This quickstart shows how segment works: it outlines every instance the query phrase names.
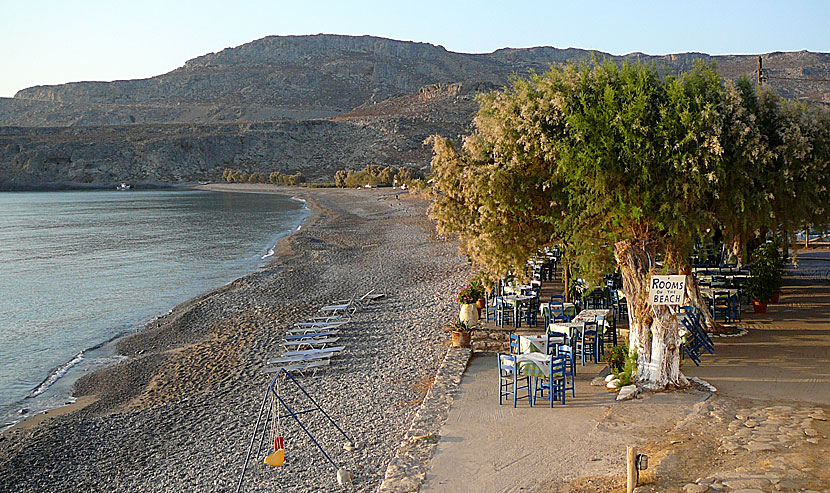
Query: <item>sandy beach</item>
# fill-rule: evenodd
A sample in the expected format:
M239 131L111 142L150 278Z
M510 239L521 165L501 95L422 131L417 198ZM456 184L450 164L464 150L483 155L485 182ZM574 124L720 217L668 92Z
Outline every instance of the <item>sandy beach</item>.
M440 329L457 314L453 294L470 276L470 268L453 243L437 239L425 214L426 201L390 190L279 189L267 186L216 186L211 188L256 192L274 191L306 199L312 212L300 230L282 240L270 266L180 305L138 333L118 341L118 351L130 359L78 380L75 393L86 405L69 413L53 412L8 433L0 441L0 491L159 491L225 491L235 488L268 376L260 373L268 357L280 353L280 341L289 325L312 315L322 304L375 289L389 294L359 313L339 335L347 350L333 359L330 369L301 378L301 382L361 448L345 453L342 436L311 414L303 421L337 462L355 473L354 491L375 490L445 354L447 335ZM256 456L246 476L243 491L329 491L338 489L335 472L295 424L282 420L286 446L286 465L277 469L264 466ZM298 392L286 391L289 401L301 408Z

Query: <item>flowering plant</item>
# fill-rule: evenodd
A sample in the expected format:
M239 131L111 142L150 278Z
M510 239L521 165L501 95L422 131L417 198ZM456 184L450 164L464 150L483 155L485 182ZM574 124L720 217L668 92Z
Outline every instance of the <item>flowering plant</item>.
M457 296L457 302L460 304L471 304L476 302L480 298L484 296L484 291L479 282L475 281L468 285L459 292Z

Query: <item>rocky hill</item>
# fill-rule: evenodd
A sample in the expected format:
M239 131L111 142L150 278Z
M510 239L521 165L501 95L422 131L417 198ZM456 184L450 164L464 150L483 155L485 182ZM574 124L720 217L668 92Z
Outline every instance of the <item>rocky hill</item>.
M655 64L662 73L678 73L690 69L696 60L715 61L719 72L727 78L754 77L757 56L712 56L696 53L656 56L631 54L620 57L585 50L544 47L500 50L487 54L452 53L440 46L365 36L318 35L269 37L193 59L174 71L147 79L107 82L83 82L23 89L12 98L0 98L0 150L0 188L80 183L103 185L122 181L156 183L217 179L226 165L250 171L301 170L310 178L331 176L333 170L370 164L426 164L430 153L421 145L425 137L433 133L455 136L466 131L474 111L473 95L505 85L512 76L547 70L551 64L605 58L617 61L638 59ZM798 52L763 54L768 83L785 96L830 104L830 83L802 81L792 79L830 79L830 54Z

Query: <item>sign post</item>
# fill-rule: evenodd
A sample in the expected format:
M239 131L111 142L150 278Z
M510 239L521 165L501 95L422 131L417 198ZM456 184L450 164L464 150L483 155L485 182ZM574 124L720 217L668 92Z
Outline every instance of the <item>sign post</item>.
M648 301L651 306L663 305L674 305L679 306L684 304L685 298L685 286L686 276L682 275L655 275L650 278L649 287L649 294Z

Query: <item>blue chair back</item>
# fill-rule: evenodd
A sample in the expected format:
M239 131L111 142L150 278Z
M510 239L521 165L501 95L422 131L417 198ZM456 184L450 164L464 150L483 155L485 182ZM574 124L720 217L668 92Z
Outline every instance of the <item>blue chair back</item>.
M558 355L557 348L562 345L568 345L568 335L562 332L548 331L546 334L546 353L551 354Z
M515 355L498 353L498 365L501 376L506 376L516 372L517 370L517 364Z
M514 333L509 333L509 346L511 354L520 354L520 340L518 335Z

